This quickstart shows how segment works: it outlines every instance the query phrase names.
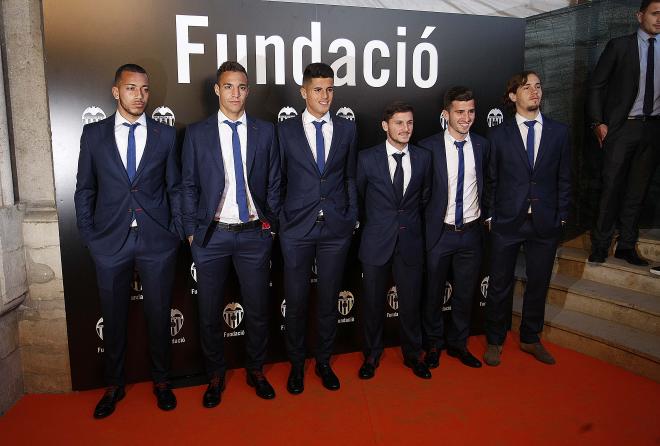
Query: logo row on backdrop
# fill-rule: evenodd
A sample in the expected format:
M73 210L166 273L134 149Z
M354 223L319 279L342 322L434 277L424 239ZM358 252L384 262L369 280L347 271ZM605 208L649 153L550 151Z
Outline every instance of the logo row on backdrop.
M163 105L155 109L152 114L152 119L167 125L173 126L175 122L175 115L171 108ZM106 118L106 114L100 107L94 106L90 106L85 109L82 114L82 124L84 125L102 120ZM504 118L501 110L497 108L493 108L488 112L487 119L488 128L501 124ZM286 106L281 108L278 114L278 121L280 122L298 115L298 112L292 107ZM347 107L340 107L336 113L337 116L353 121L357 118L351 108ZM445 117L440 115L440 125L444 131L447 127L447 121Z

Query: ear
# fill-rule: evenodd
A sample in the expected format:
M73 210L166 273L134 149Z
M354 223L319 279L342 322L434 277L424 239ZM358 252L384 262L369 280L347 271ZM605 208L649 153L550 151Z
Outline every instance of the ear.
M516 94L512 92L510 92L508 96L511 101L511 102L516 103L516 98L517 100Z
M441 117L447 120L448 120L449 116L448 116L449 114L447 110L443 109L441 113Z
M307 95L306 90L303 85L302 87L301 85L300 89L300 93L303 99L307 100Z
M119 98L119 91L118 87L114 86L113 85L111 92L112 90L112 94L115 100L118 100Z
M640 24L642 23L642 21L643 13L640 11L639 10L636 14L637 19Z
M382 130L383 129L386 133L388 130L388 123L385 121L381 121Z
M214 91L217 96L220 97L220 88L218 84L216 82L214 85Z

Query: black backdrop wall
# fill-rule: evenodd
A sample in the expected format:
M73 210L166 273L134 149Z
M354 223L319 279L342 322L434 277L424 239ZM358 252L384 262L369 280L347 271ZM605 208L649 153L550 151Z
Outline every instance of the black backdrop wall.
M237 59L247 67L251 84L247 112L272 122L302 111L305 105L298 92L303 67L313 61L326 61L336 69L336 92L332 112L357 122L360 147L368 147L384 139L378 118L386 102L401 98L415 105L415 140L440 131L441 96L450 85L463 84L473 88L478 99L476 131L483 134L488 126L501 121L500 98L506 78L522 68L525 20L516 19L255 1L165 0L154 2L119 0L108 4L83 0L45 0L43 5L49 97L72 380L74 390L102 386L103 323L99 308L93 263L78 237L72 200L82 125L114 114L115 104L110 93L115 68L130 61L144 66L150 74L152 94L148 114L177 128L181 140L186 125L217 111L217 100L212 91L216 67L225 59ZM195 272L188 249L182 243L172 309L173 378L182 380L202 374L201 354L198 341ZM356 236L346 267L344 286L337 300L340 313L336 352L359 351L362 339L359 318L361 273L358 265ZM149 368L139 278L135 276L130 314L127 376L128 382L149 379ZM223 315L228 363L239 368L244 360L244 326L240 292L234 279L226 293ZM276 247L272 261L270 361L284 360L283 318L287 306L282 292L281 257ZM398 344L397 297L393 287L388 295L386 333L387 345ZM480 330L487 289L487 274L475 294L474 333ZM451 283L445 296L447 310L451 309Z

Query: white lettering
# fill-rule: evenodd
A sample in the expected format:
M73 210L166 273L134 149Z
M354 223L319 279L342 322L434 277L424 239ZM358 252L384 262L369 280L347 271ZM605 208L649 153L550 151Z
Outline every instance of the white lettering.
M365 46L363 56L363 75L366 82L369 86L376 87L382 87L388 82L390 69L380 69L380 77L374 77L373 72L373 54L374 50L378 50L383 58L387 58L390 56L389 49L386 43L380 40L371 40Z
M267 65L266 46L273 45L275 56L275 85L285 85L285 67L284 44L282 37L275 35L267 38L259 35L255 37L255 62L256 80L257 84L266 84L267 72Z
M193 26L204 27L208 27L208 16L176 15L176 31L177 53L178 83L190 83L190 63L189 56L192 54L204 54L204 43L193 43L189 42L189 27Z
M356 85L356 55L355 46L349 39L335 39L330 45L328 51L330 53L337 54L340 48L343 48L347 51L345 55L335 60L331 65L331 67L335 73L335 86L341 86L345 85L354 86ZM344 77L339 77L338 72L342 66L346 66L346 73Z
M294 80L298 85L302 85L303 69L303 48L308 46L311 50L311 63L321 62L321 22L311 22L311 40L306 37L302 36L296 38L293 43L293 74Z
M416 85L421 88L430 88L434 86L437 79L438 69L438 56L436 47L428 42L422 42L416 46L413 52L413 67L412 71L413 79ZM428 55L429 68L428 77L424 79L421 72L422 60L422 56L425 51ZM428 38L435 28L431 26L427 26L422 34L421 38L425 39Z

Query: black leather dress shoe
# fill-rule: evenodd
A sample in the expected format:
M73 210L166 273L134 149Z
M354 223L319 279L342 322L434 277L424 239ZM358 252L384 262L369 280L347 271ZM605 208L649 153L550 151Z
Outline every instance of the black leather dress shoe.
M203 396L203 406L207 408L212 408L217 406L221 401L221 395L225 388L225 378L224 374L217 374L212 377L206 390Z
M624 260L633 265L640 266L647 266L650 264L646 260L639 257L635 249L617 249L615 252L615 257Z
M293 365L290 371L287 382L287 391L292 394L296 395L302 393L304 390L304 368L301 364L300 366Z
M162 410L166 411L173 410L177 405L177 401L175 396L170 387L169 383L165 382L155 383L153 391L157 400L157 406Z
M424 362L429 369L433 369L438 367L440 358L441 350L434 348L430 348L424 357Z
M358 373L358 377L361 379L365 380L373 378L375 375L375 370L377 366L372 362L368 361L365 361L360 368Z
M476 368L480 368L482 365L481 361L480 361L475 357L466 349L461 349L453 348L449 347L447 350L447 354L452 357L458 358L463 364L469 367Z
M256 395L264 399L271 399L275 398L275 392L273 388L267 380L264 374L260 371L247 371L247 384L252 387L254 387L256 391Z
M430 379L432 376L430 371L427 365L422 361L418 359L412 358L406 358L404 361L404 365L412 369L413 373L417 376L423 379Z
M106 389L103 396L96 406L93 414L94 418L99 419L104 418L110 415L114 412L116 403L125 397L125 390L123 386L111 386Z
M321 378L323 386L329 390L338 390L340 387L340 383L338 378L332 370L328 363L319 363L321 364L316 364L315 371L317 375Z
M588 259L589 262L594 263L604 263L607 257L607 251L598 249L593 249Z

